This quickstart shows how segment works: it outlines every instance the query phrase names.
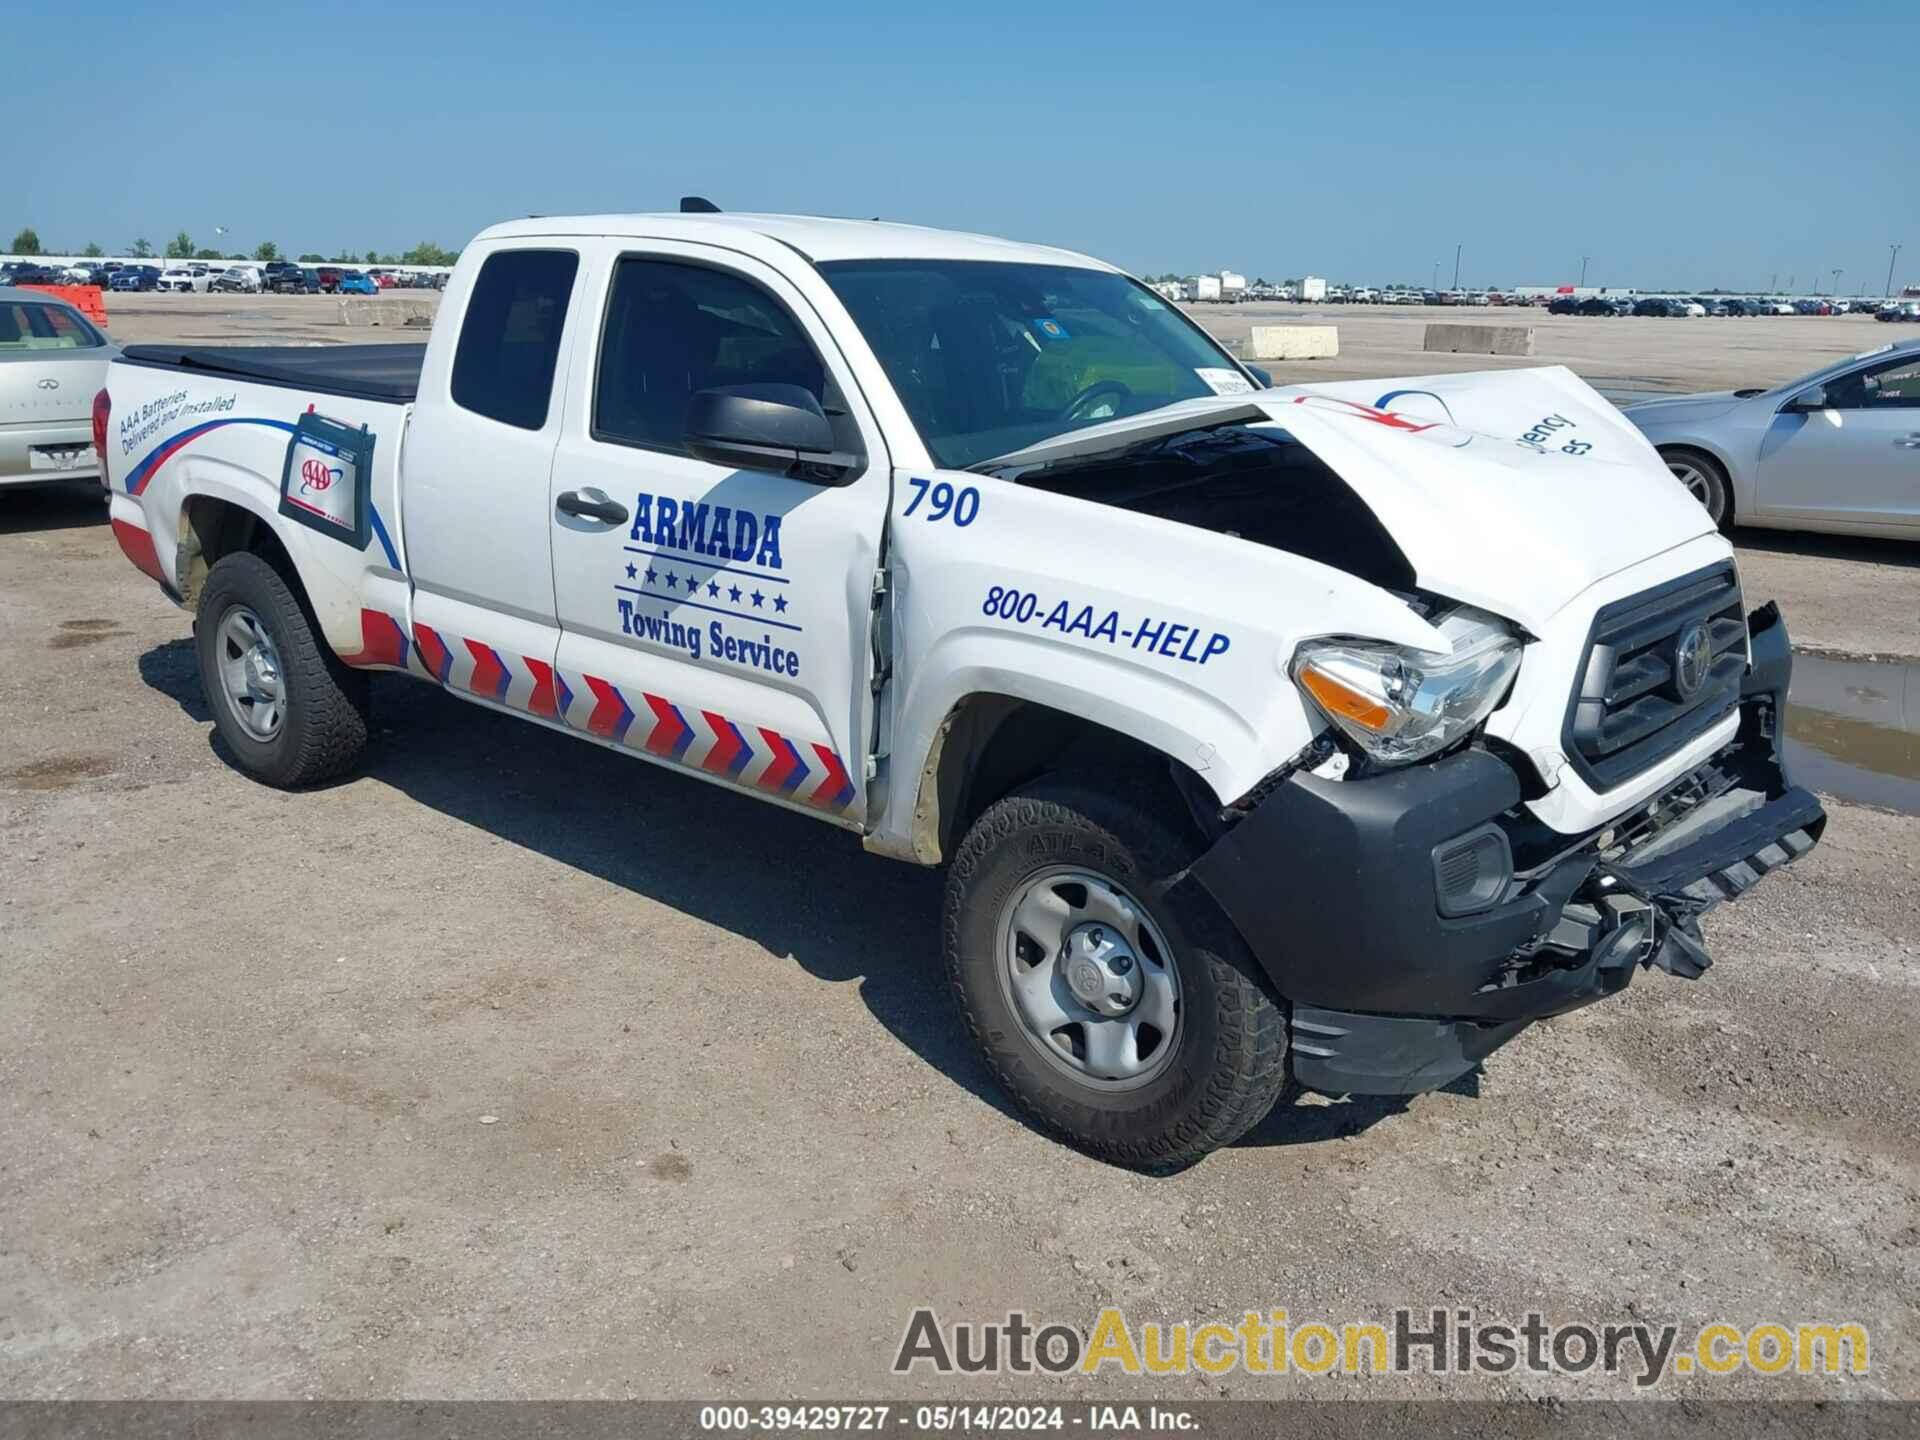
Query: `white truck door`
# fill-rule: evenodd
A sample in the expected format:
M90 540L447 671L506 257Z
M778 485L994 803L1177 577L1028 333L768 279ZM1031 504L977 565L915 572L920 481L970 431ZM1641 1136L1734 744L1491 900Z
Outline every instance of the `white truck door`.
M484 702L551 720L559 718L553 672L558 636L549 530L549 476L562 413L574 291L583 284L581 254L567 241L538 248L491 247L465 295L450 294L438 322L460 324L452 359L423 373L416 413L403 450L402 501L413 595L410 632L417 664L442 684Z
M771 266L727 249L670 242L609 240L594 268L608 277L596 331L579 335L548 508L561 636L557 668L566 723L647 756L857 828L866 814L864 765L872 714L869 620L890 482L889 461L878 428L829 333L803 295ZM864 458L836 485L711 463L688 454L684 428L690 398L704 388L758 383L800 385L817 397L835 425L837 448Z

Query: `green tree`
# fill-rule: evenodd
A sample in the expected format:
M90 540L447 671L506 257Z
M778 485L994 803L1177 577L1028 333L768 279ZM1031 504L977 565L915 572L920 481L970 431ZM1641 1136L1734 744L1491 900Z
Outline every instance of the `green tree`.
M13 239L10 249L11 253L30 256L43 254L41 243L37 233L30 225L22 228Z
M233 261L244 261L249 258L242 252L232 252L224 258Z
M203 248L196 251L193 258L199 260L218 260L224 258L216 249L208 248Z
M265 262L276 261L279 257L279 252L276 244L271 241L263 241L256 248L252 258L257 261Z
M324 263L324 257L317 253L311 252L301 254L298 258L299 262L303 264Z
M431 242L422 242L401 256L402 263L411 265L434 266L451 266L457 259L457 252L448 251Z
M183 230L177 233L173 240L166 246L165 257L169 259L188 259L192 257L195 247L190 235Z
M386 263L377 250L369 249L366 253L365 260L368 265L376 265Z
M146 259L153 257L153 249L150 242L143 237L136 240L130 248L130 254L133 258Z
M98 258L103 257L105 252L97 242L90 242L86 247L83 253L86 258Z

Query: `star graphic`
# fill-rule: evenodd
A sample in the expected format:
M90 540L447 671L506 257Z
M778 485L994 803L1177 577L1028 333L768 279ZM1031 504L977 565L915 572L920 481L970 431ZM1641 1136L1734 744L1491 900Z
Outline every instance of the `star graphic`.
M777 613L784 613L788 607L788 603L784 596L776 596L774 600L775 609Z
M636 578L637 573L635 564L629 562L626 567L626 572L627 578L632 579Z
M678 584L678 576L672 572L668 572L666 579L666 585L670 588L677 588Z
M750 597L755 608L760 608L763 604L764 596L761 591L755 590Z
M733 602L738 603L741 598L742 593L740 587L734 585L729 587L729 597Z
M655 583L658 575L654 569L650 568L645 571L645 577L646 583L651 584Z
M710 597L716 597L720 594L720 589L716 582L709 581L707 588Z
M697 593L699 583L696 575L689 574L685 582L688 593Z

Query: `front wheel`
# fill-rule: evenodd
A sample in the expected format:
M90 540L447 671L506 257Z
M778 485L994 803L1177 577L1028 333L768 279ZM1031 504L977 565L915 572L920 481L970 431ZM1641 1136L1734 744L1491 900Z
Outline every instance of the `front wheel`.
M975 823L954 855L946 890L943 933L949 979L967 1025L996 1077L1033 1119L1079 1148L1114 1163L1154 1170L1180 1169L1238 1138L1271 1111L1287 1083L1285 1018L1238 934L1193 880L1180 877L1195 848L1160 817L1168 808L1088 784L1059 780L1038 783L994 804Z
M1674 449L1661 452L1670 472L1703 506L1716 526L1725 529L1731 521L1730 488L1726 472L1717 462L1697 452L1683 449Z
M306 609L281 575L259 555L236 551L217 562L208 575L195 620L195 644L204 693L220 735L244 772L267 784L287 789L328 779L351 767L366 745L369 689L366 676L343 665L317 634Z

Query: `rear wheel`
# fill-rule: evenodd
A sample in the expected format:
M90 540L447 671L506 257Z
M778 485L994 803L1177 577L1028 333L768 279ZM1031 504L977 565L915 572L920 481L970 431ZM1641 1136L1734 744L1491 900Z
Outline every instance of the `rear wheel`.
M1728 479L1725 471L1718 462L1695 450L1672 449L1661 452L1670 472L1705 508L1717 527L1726 528L1731 523L1732 511Z
M1165 822L1152 790L1135 798L1092 783L1042 781L993 805L976 821L954 856L948 879L943 931L950 984L987 1064L1024 1110L1044 1127L1099 1158L1139 1168L1170 1170L1189 1165L1243 1134L1269 1112L1287 1084L1285 1016L1236 931L1191 879L1174 880L1193 857L1194 845Z
M243 771L268 785L290 788L329 779L354 765L367 739L368 684L365 676L343 665L323 642L303 604L281 575L259 555L240 551L222 558L209 572L196 617L195 642L204 693L217 729Z

